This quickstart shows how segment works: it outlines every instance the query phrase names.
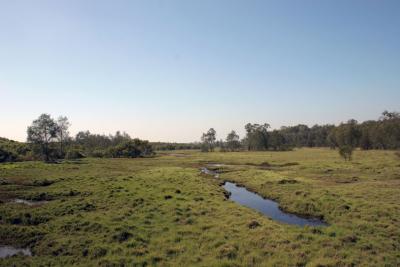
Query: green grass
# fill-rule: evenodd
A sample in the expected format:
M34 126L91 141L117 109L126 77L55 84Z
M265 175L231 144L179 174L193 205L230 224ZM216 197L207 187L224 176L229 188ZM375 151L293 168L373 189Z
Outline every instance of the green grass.
M13 245L17 247L31 247L34 257L17 256L0 260L0 266L22 265L141 266L339 266L365 265L372 266L400 266L400 159L391 151L355 151L353 162L345 162L339 157L337 152L326 149L302 149L289 152L268 152L204 153L190 151L165 153L154 158L142 159L85 159L77 162L67 161L61 164L46 164L38 162L27 162L0 164L0 217L0 241L2 245ZM300 227L278 223L248 208L240 206L226 199L220 186L221 179L235 181L264 196L276 199L283 209L294 213L322 217L330 224L327 228ZM210 162L227 164L219 168L222 173L219 180L200 174L198 168ZM29 206L6 202L13 198L49 200L45 205ZM253 229L248 225L255 220L261 225Z

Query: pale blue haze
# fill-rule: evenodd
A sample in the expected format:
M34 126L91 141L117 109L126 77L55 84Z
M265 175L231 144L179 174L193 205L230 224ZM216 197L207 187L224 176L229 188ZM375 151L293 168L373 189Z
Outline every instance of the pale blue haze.
M198 141L201 133L212 126L217 130L218 138L223 138L233 128L243 135L243 125L248 122L269 122L275 129L283 125L326 123L337 123L352 118L359 120L376 119L384 109L400 111L400 1L369 0L255 1L222 0L204 1L96 1L92 0L58 1L34 1L0 0L0 136L21 140L25 140L27 124L44 112L68 116L72 123L71 133L88 129L96 133L108 133L125 129L129 134L154 141Z

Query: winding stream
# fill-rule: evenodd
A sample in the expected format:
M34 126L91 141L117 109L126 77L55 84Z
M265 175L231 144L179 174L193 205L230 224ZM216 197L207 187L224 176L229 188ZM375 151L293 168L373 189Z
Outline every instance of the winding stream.
M254 209L262 213L268 217L272 219L283 223L296 225L301 226L326 226L327 224L319 219L313 218L306 218L300 217L294 214L284 212L279 208L279 204L272 200L263 198L259 195L248 190L246 188L237 186L235 183L227 182L223 186L224 189L230 193L229 199L244 206Z
M279 205L277 202L270 199L266 199L259 195L246 189L245 187L241 187L234 183L230 182L224 182L223 187L226 191L230 193L229 199L239 204L256 210L262 213L266 216L272 219L283 223L301 226L327 226L328 224L323 221L316 218L306 218L293 214L282 211L279 207ZM216 171L210 170L204 167L205 168L201 168L201 172L210 175L212 175L216 178L220 177Z

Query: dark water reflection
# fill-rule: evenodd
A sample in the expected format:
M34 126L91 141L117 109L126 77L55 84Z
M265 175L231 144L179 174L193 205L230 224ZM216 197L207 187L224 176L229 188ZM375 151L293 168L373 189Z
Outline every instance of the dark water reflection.
M277 202L264 198L257 194L247 190L246 188L237 186L236 184L230 182L226 182L222 187L227 191L231 193L229 199L242 205L256 210L262 213L268 217L274 220L284 223L302 226L327 226L327 224L319 219L310 218L303 218L293 214L286 213L279 209L279 206Z

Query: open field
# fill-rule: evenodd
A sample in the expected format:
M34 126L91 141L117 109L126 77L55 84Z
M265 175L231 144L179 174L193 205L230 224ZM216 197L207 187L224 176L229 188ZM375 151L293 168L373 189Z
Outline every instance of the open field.
M165 152L153 158L127 159L84 159L77 161L65 161L60 164L47 164L40 162L27 162L0 164L0 217L0 244L32 249L33 257L16 256L0 260L0 266L26 265L135 266L320 266L400 266L400 158L392 151L355 151L353 162L345 162L338 155L337 151L326 149L300 149L288 152L255 152L205 153L190 151ZM277 200L285 211L323 218L329 227L300 227L276 222L252 210L227 200L220 184L224 180L234 181L264 196ZM215 168L222 173L218 179L200 173L199 168L212 163L225 164ZM32 206L10 202L15 198L47 201ZM248 227L254 221L258 221L259 227Z

